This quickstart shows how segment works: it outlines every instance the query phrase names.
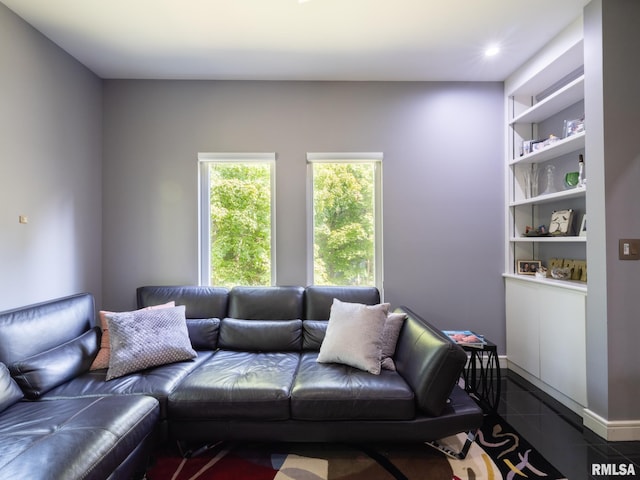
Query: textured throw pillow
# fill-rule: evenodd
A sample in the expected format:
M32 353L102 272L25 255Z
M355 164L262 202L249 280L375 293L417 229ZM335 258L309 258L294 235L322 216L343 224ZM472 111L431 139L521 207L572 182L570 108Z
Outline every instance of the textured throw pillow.
M111 355L106 380L110 380L130 373L152 367L195 358L197 354L193 349L188 334L185 316L185 305L177 307L108 314L106 315L110 336Z
M339 363L351 366L378 375L381 369L382 335L390 304L368 305L344 302L334 299L331 309L326 334L321 346L317 360L320 363Z
M405 313L390 313L386 319L383 331L383 340L381 362L382 369L396 371L395 363L394 363L393 358L400 332L406 318Z
M102 331L101 343L99 351L90 368L92 370L104 369L109 367L110 353L110 335L106 315L117 312L103 311L98 312ZM141 310L149 310L163 308L174 307L176 302L172 301L165 304L147 307Z
M23 392L11 376L9 371L3 363L0 363L0 412L6 409L23 398Z

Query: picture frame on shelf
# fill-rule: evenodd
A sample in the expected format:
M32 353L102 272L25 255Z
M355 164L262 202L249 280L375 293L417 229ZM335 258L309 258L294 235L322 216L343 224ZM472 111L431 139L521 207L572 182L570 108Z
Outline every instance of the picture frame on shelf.
M580 133L584 132L584 117L570 120L565 120L564 123L563 134L563 138L567 138Z
M517 260L517 274L522 275L534 275L540 269L542 265L541 261L537 260Z
M553 236L566 236L572 234L574 210L572 209L566 209L562 210L557 210L552 212L548 230L549 234Z
M586 213L584 214L583 214L579 231L579 236L582 237L586 237L587 235L587 217Z

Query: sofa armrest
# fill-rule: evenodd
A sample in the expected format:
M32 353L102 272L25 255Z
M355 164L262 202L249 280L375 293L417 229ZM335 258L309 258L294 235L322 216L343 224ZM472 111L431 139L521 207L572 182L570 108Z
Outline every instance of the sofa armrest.
M399 336L394 360L398 371L412 388L416 397L417 404L421 410L430 415L437 416L441 414L467 360L467 356L463 349L451 341L442 332L406 307L399 307L394 311L404 313L407 317Z

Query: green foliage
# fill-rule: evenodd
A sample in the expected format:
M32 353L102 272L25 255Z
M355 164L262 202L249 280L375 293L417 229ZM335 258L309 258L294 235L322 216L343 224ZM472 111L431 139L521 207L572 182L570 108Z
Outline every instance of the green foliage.
M327 285L374 285L375 165L370 163L315 163L313 183L314 200L314 283ZM266 163L212 163L210 167L211 249L211 284L222 286L247 285L269 285L271 280L271 166Z
M368 163L318 163L313 165L314 171L314 282L318 284L347 285L374 284L374 221L375 165Z
M211 239L211 284L223 286L246 285L271 285L271 194L270 165L263 163L219 163L210 165Z

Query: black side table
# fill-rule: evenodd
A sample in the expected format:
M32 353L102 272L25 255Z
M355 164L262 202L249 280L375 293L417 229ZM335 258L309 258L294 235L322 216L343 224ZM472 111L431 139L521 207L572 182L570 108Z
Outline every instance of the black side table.
M495 413L500 400L501 382L501 377L496 345L486 340L486 344L480 348L460 345L466 352L470 352L467 362L463 370L462 375L464 382L464 388L467 393L478 402L481 407L487 412Z

